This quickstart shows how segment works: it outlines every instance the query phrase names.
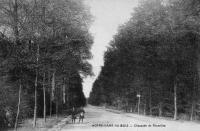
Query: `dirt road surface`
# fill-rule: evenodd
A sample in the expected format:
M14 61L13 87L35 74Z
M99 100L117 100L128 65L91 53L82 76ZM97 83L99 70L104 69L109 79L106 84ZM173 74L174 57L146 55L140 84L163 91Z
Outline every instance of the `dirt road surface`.
M129 113L124 113L119 111L111 110L99 107L92 106L88 105L85 109L85 118L83 122L84 123L79 123L77 119L75 124L72 124L71 119L70 117L64 119L56 125L51 129L48 130L51 131L83 131L81 130L90 131L200 131L200 124L198 123L186 121L179 121L167 120L163 118L155 118L138 115Z

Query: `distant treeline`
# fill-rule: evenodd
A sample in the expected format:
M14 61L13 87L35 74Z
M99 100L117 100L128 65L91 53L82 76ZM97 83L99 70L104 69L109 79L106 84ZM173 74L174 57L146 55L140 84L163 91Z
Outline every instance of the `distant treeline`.
M142 0L137 8L135 8L131 18L127 23L121 26L111 42L109 48L105 53L104 58L105 62L101 72L94 84L90 96L89 103L96 105L105 105L114 107L129 112L137 112L141 114L149 115L173 117L175 119L187 119L189 120L200 119L200 51L200 8L200 0Z
M93 40L88 30L91 22L91 16L87 8L81 0L0 0L0 128L9 126L17 128L17 124L28 118L34 118L33 125L35 128L37 117L43 117L45 122L47 116L58 115L59 113L68 112L73 107L80 107L85 106L86 100L82 90L82 78L92 74L91 66L86 60L91 58L90 50Z

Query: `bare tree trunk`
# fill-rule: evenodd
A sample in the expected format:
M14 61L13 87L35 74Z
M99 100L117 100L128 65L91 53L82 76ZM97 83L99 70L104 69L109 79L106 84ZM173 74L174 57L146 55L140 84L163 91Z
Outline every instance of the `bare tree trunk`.
M120 110L120 105L118 101L117 110Z
M163 116L162 115L162 107L163 105L161 101L159 104L159 117Z
M14 30L15 40L15 44L18 44L19 38L18 22L18 0L15 0L14 3ZM18 106L16 118L15 123L15 130L17 130L18 120L19 115L20 111L21 97L21 92L22 84L20 79L19 95Z
M55 87L55 71L54 71L52 76L51 87L51 96L50 100L51 98L50 103L50 116L52 116L52 110L53 106L52 108L53 104L52 105L55 95L54 97Z
M18 106L16 118L15 123L15 131L17 131L18 120L20 111L21 97L21 92L22 88L21 79L20 82L19 90L19 94L18 98L19 96L18 101Z
M52 93L51 80L51 73L52 72L48 71L48 80L50 91L49 95L50 93L50 102L49 100L50 104L49 111L50 114L49 114L51 118L52 114L52 95L51 91Z
M191 122L193 120L194 112L194 102L192 102L191 110L191 114L190 118Z
M63 102L65 105L66 101L66 92L65 79L63 79Z
M195 67L194 68L193 84L193 86L191 96L191 102L192 100L191 109L190 119L191 121L194 120L194 116L196 113L195 109L196 111L196 103L197 93L195 92L198 92L198 88L197 90L198 84L199 83L198 80L199 79L198 76L199 78L198 67L196 66L199 66L198 62L194 62L197 63ZM197 53L198 58L199 60L199 57Z
M193 116L194 116L194 110L195 110L195 100L194 100L195 99L195 93L194 92L195 92L195 86L194 85L192 90L192 96L191 96L192 98L191 98L192 100L191 100L191 114L190 114L190 120L192 121L193 120ZM195 81L195 80L194 80ZM194 83L195 83L195 82ZM195 85L195 84L194 84Z
M56 120L58 117L58 97L56 100Z
M56 88L55 86L55 96L56 108L55 106L56 114L56 120L58 117L58 102L60 94L59 88Z
M136 104L133 112L136 112L137 108L137 102Z
M52 115L52 96L50 92L50 118Z
M174 86L174 120L177 120L177 86L176 81L175 79Z
M55 71L53 72L52 81L52 93L51 91L52 95L52 100L54 100L55 94L54 96L55 88Z
M37 111L37 93L38 79L38 68L39 54L39 44L36 46L38 46L37 49L37 56L36 61L37 63L36 68L36 72L35 85L35 99L34 112L34 116L33 127L36 127Z
M152 94L151 87L149 87L149 107L150 115L152 115L152 104L151 106L152 100Z
M69 79L69 75L68 75L68 77L67 77L67 84L65 85L66 86L66 102L68 103L66 104L68 109L69 108L69 86L70 86L70 79ZM69 73L68 73L69 74Z
M140 114L140 97L138 97L138 114Z
M37 111L37 87L38 73L36 69L36 73L35 84L35 99L34 112L34 118L33 127L36 127L36 123Z
M144 112L143 110L145 116L146 114L146 102L144 105Z
M133 111L133 105L131 105L130 110L131 114Z
M45 73L44 71L43 78L43 99L44 103L43 112L43 116L45 123L46 121L46 95L45 82Z

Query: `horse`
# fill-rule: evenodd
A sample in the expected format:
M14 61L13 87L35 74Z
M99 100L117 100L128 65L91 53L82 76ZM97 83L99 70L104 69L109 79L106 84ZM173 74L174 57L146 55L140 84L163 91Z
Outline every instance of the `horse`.
M76 114L75 109L73 106L71 117L72 115L72 123L75 123L76 118Z
M85 111L83 110L82 110L79 115L79 123L82 121L83 124L84 115Z

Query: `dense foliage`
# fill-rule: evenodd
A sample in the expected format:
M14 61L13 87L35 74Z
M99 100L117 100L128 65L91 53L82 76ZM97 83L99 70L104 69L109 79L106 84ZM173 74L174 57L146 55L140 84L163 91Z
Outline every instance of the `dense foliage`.
M33 126L36 126L36 120L37 116L46 118L46 115L49 115L61 113L74 107L80 107L86 105L86 100L82 90L82 78L92 74L91 66L86 60L91 58L90 50L93 40L88 30L91 22L91 16L87 8L81 0L17 0L0 0L0 126L17 126L18 121L21 121L26 118L34 117Z
M127 111L142 113L149 115L166 116L174 117L174 119L182 118L185 119L199 119L200 104L199 71L200 66L199 51L199 32L200 12L199 8L200 4L199 0L143 0L135 10L130 20L119 28L118 34L114 36L109 48L106 52L104 58L105 62L101 72L94 84L90 96L89 103L96 105L103 105L113 106L119 109L123 109Z

